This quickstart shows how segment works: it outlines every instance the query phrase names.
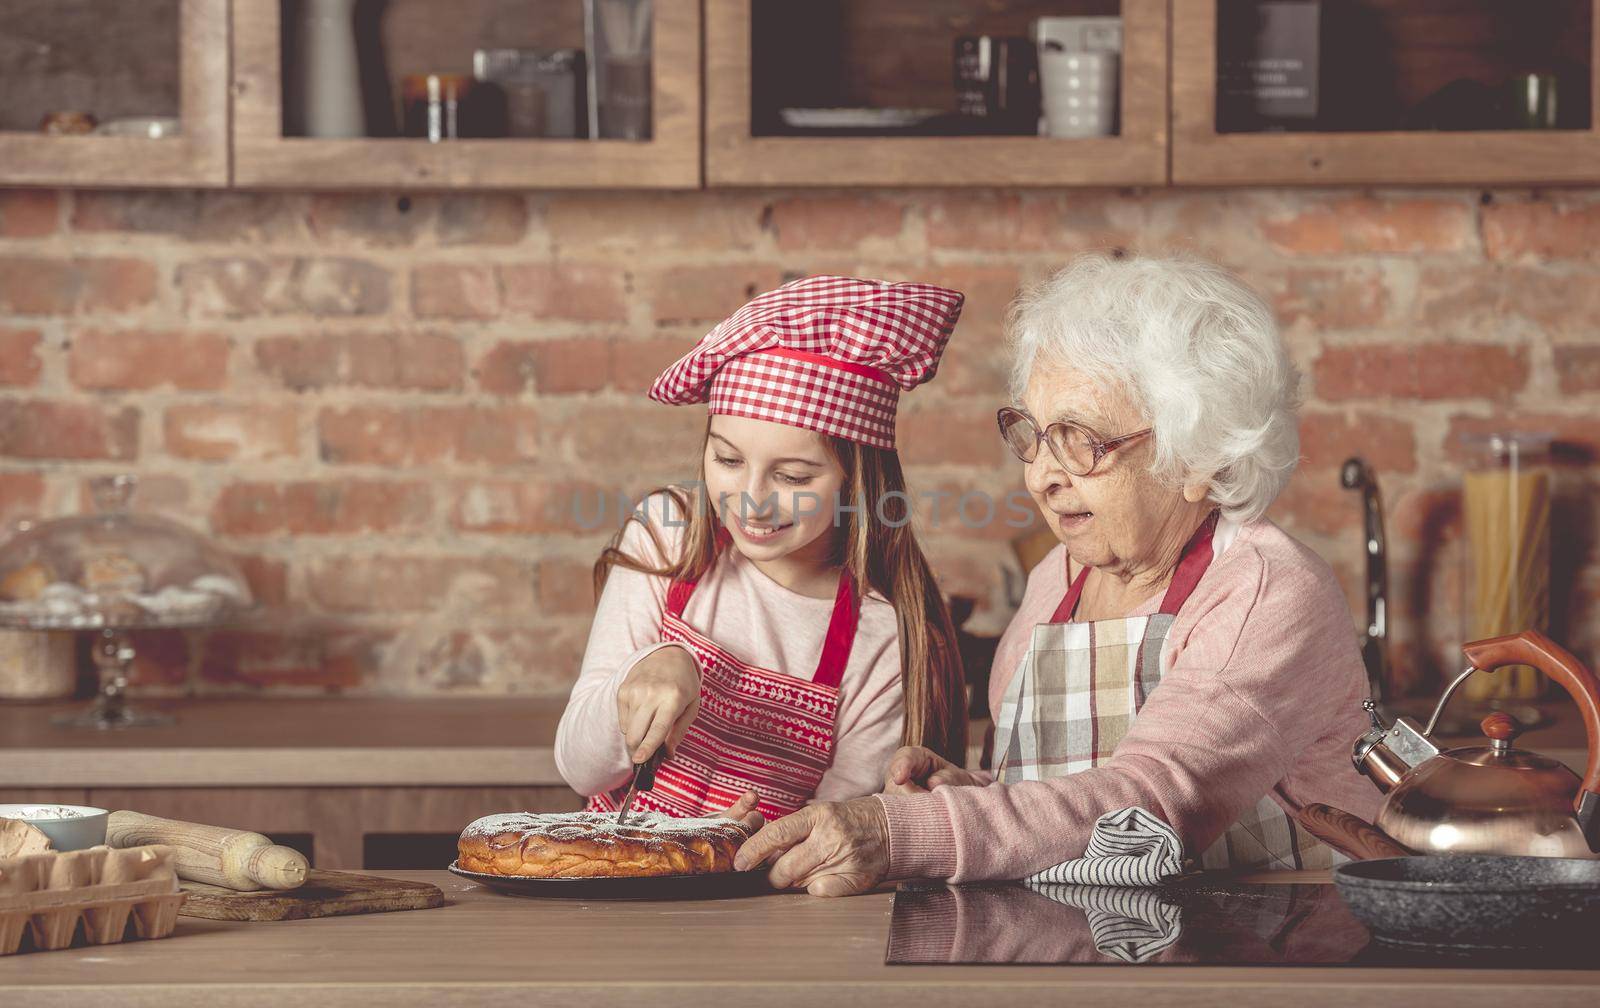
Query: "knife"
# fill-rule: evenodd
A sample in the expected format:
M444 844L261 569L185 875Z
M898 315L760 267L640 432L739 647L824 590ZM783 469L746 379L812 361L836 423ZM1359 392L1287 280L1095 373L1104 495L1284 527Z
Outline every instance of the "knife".
M645 763L637 763L633 765L633 778L627 795L619 810L617 821L618 825L625 825L625 818L638 792L652 790L657 768L666 755L666 747L662 744Z

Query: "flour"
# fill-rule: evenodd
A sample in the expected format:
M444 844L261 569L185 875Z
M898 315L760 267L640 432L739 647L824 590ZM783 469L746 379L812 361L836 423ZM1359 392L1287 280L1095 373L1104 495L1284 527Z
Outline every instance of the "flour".
M630 812L626 826L617 823L615 814L579 811L560 813L503 813L483 817L468 825L461 837L481 837L491 841L498 836L509 834L508 842L500 846L508 846L518 843L528 834L543 835L557 841L588 839L601 843L614 843L617 839L652 840L732 837L742 840L749 836L749 830L737 821L719 817L676 818L650 811Z
M15 810L13 817L25 820L56 820L81 818L91 814L71 808L56 806L41 806L37 807L21 807Z

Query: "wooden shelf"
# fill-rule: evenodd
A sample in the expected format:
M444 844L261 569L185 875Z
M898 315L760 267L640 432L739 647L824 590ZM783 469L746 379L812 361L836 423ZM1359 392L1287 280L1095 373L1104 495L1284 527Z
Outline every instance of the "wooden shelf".
M640 142L613 140L459 140L435 143L412 139L321 139L283 136L280 0L234 0L232 43L234 71L234 183L241 187L282 188L334 187L348 189L398 187L417 189L488 188L697 188L700 184L700 6L693 2L659 2L654 5L653 42L653 140Z
M1348 184L1508 184L1596 182L1600 176L1600 31L1590 31L1591 122L1587 130L1218 133L1215 128L1217 0L1172 0L1172 185Z
M94 136L51 136L0 131L0 185L184 187L224 187L229 181L228 97L228 0L181 0L178 19L179 95L180 137L155 140L138 138Z
M809 185L854 186L946 186L1164 185L1167 180L1167 121L1168 13L1166 0L1123 0L1124 58L1121 66L1122 128L1119 137L1072 140L1031 137L764 137L751 135L751 17L749 0L706 0L706 177L708 186Z

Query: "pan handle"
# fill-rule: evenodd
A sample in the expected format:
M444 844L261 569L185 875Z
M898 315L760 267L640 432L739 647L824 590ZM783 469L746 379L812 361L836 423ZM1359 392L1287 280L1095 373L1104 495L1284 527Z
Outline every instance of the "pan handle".
M1600 683L1571 653L1537 630L1528 630L1518 633L1469 643L1463 646L1463 652L1474 667L1486 671L1509 665L1531 665L1562 685L1575 701L1585 726L1588 746L1587 766L1575 803L1578 819L1592 851L1600 849Z
M1308 803L1298 811L1296 818L1301 826L1324 843L1348 857L1357 860L1410 856L1411 852L1381 830L1349 812L1320 803Z

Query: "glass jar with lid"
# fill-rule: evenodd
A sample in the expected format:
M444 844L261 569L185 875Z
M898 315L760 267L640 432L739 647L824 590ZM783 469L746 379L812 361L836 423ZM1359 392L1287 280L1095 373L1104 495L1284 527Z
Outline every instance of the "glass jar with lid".
M1494 432L1463 437L1468 462L1463 479L1463 637L1467 642L1533 629L1548 631L1550 608L1550 550L1552 505L1551 434L1540 432ZM1515 666L1471 677L1460 690L1468 699L1484 702L1537 699L1545 692L1545 677L1532 667Z

